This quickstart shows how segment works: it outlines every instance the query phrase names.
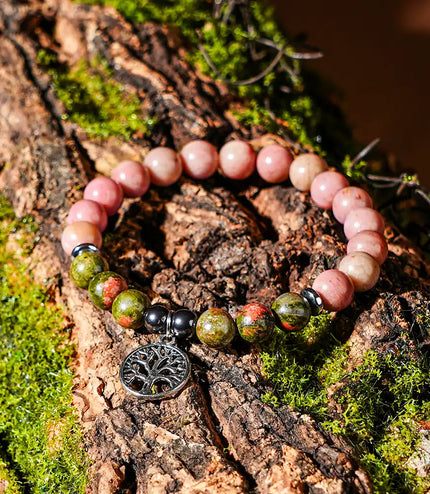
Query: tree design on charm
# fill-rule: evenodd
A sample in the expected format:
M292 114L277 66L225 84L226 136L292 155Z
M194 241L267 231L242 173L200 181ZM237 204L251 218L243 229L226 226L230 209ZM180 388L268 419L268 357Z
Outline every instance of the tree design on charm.
M126 390L139 397L149 400L155 400L171 396L183 388L187 381L190 373L190 364L187 355L181 350L175 346L161 343L156 343L139 347L128 355L123 362L120 373L120 379Z

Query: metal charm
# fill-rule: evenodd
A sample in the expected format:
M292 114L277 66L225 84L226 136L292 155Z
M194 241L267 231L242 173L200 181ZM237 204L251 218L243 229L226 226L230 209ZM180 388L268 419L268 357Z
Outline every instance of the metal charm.
M120 373L120 380L126 390L134 395L147 401L154 401L171 397L178 393L186 384L190 376L191 366L187 354L177 347L168 343L159 342L139 347L128 355L124 360L121 366Z

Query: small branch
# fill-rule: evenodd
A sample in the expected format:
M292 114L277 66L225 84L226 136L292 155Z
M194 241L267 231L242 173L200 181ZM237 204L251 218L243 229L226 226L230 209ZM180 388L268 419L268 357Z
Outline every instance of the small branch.
M255 76L251 78L243 80L237 81L232 81L223 77L218 70L214 63L205 49L200 42L197 46L211 69L215 74L217 78L226 84L234 86L238 86L249 85L257 82L262 79L267 75L277 66L281 59L284 54L284 51L279 51L272 61L262 72Z
M381 139L380 138L376 138L355 156L355 157L351 162L351 167L352 167L361 160L367 155L379 144Z

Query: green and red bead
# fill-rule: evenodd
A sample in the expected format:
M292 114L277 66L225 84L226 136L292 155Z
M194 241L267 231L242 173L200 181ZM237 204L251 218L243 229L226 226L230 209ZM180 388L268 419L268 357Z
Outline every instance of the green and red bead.
M245 340L251 343L261 342L268 338L272 335L275 325L275 319L271 310L271 309L260 303L252 303L243 307L239 312L236 318L236 322L239 334Z
M210 347L217 348L221 348L229 345L233 340L236 333L236 329L234 321L230 315L224 310L217 308L213 308L204 312L198 319L196 327L196 335L200 341Z
M76 256L72 261L70 269L70 276L75 285L81 288L87 288L91 279L98 274L108 270L108 263L99 253L87 251L80 253L77 258Z
M127 281L120 275L111 271L106 271L96 275L89 283L89 294L94 305L101 309L106 310L110 310L116 297L122 292L127 289Z
M275 313L278 319L278 324L280 328L289 331L296 331L301 329L307 325L310 319L311 313L311 308L309 302L303 297L295 293L289 292L281 295L273 302L272 309Z
M126 328L139 329L144 325L145 319L145 311L150 307L150 300L145 294L138 290L132 289L128 289L121 292L115 299L112 305L112 313L117 323Z

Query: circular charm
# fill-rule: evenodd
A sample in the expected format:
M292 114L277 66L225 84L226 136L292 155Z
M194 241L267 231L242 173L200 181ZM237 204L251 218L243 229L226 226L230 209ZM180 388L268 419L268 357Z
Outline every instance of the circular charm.
M177 393L185 386L189 378L191 370L191 366L188 358L185 352L173 345L165 343L154 343L138 347L125 358L121 366L120 373L120 379L125 389L129 392L138 397L148 401L155 401L174 396Z

